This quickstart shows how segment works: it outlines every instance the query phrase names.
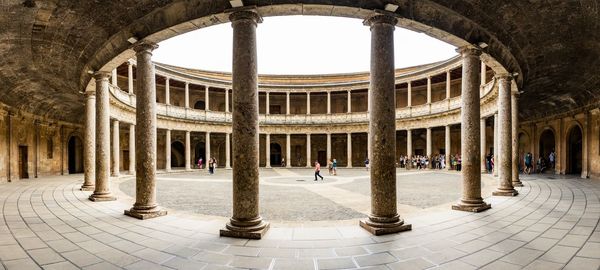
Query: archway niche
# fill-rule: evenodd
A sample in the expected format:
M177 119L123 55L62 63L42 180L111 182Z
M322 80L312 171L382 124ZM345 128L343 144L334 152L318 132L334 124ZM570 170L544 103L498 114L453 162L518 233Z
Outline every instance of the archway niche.
M200 142L198 143L197 143L194 149L194 163L196 167L200 158L201 160L202 158L202 166L205 167L206 167L207 162L206 157L205 143L204 142Z
M279 144L275 143L271 143L270 146L270 160L271 166L280 166L281 162L282 154L281 146Z
M82 141L79 137L75 136L70 136L68 143L68 168L69 174L79 173L83 173L83 146Z
M550 129L545 129L542 133L540 137L539 144L539 156L534 158L536 163L538 158L540 157L544 159L546 164L549 164L549 156L552 151L555 151L555 136L554 132Z
M197 101L194 105L194 109L201 110L205 110L205 102L201 100Z
M185 159L184 155L185 151L185 148L182 142L178 141L176 141L171 144L171 166L172 168L177 167L185 167Z
M566 145L567 146L566 167L566 173L571 174L581 174L582 170L582 160L583 138L581 128L578 126L573 126L568 133Z

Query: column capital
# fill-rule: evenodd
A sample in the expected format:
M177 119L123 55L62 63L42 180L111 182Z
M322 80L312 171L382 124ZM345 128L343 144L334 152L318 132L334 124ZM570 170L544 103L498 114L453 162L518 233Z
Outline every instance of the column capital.
M494 76L495 79L500 80L505 80L509 82L513 79L513 76L511 74L507 73L499 73Z
M394 15L387 13L385 13L381 12L383 13L378 13L367 18L363 21L364 26L368 26L372 27L377 24L386 24L394 26L397 24L398 20Z
M111 72L105 71L98 71L94 73L93 76L97 81L100 80L109 80L107 79L111 76Z
M462 57L472 56L476 56L479 57L482 53L482 49L478 47L476 47L472 45L466 45L468 46L463 46L456 49L456 52L460 53Z
M158 48L158 44L153 42L147 41L140 41L134 44L133 44L131 48L137 53L147 52L149 53Z
M166 77L165 75L165 81L168 82L169 82L171 78L170 77Z
M134 64L132 59L128 59L126 62L126 63L128 66L132 66Z
M87 98L95 98L96 94L96 91L94 90L88 90L84 92L84 94L86 97Z
M263 20L261 15L258 12L255 6L248 6L250 7L245 7L235 8L228 10L229 15L229 19L232 23L237 21L244 20L248 20L254 23L255 24L262 23Z

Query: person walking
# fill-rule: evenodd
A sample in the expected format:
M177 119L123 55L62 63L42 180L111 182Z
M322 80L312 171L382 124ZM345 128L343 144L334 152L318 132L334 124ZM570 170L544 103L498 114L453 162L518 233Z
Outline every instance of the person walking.
M328 172L330 176L333 174L333 161L332 163L331 159L329 159L327 164Z
M526 174L530 174L531 173L532 165L533 156L532 155L529 151L525 156L524 159L525 167L525 172Z
M333 159L332 166L333 171L333 175L337 175L337 163L336 159Z
M203 161L203 160L201 157L198 161L197 165L199 169L202 169Z
M208 161L208 170L209 174L213 174L213 160L211 157Z
M554 148L549 155L549 161L550 165L549 163L551 169L554 169L555 167L555 161L556 155L554 151Z
M319 162L317 160L315 163L315 180L313 181L317 181L317 177L320 177L322 181L323 179L324 181L324 177L320 175L320 171L321 167Z
M369 159L368 158L363 162L365 163L365 167L368 172L369 168Z

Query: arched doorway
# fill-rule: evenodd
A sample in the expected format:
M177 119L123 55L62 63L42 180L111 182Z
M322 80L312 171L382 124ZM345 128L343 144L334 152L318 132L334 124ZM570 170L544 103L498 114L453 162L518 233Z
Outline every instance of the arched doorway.
M83 147L82 142L80 138L76 136L72 136L68 142L68 168L69 174L79 173L83 173Z
M171 166L172 168L177 167L185 167L185 159L184 155L185 151L185 148L182 142L178 141L176 141L171 144Z
M531 151L530 148L530 139L529 137L526 133L522 132L518 134L518 143L519 163L519 171L523 171L525 167L524 160L525 155Z
M279 144L275 143L271 143L270 146L270 160L271 166L279 166L281 163L281 147Z
M570 174L581 174L582 170L582 156L583 138L581 129L579 126L575 126L570 129L568 134L567 141L567 162L566 166L567 171L566 172Z
M206 166L207 160L206 162L205 143L203 142L199 142L198 144L197 142L194 152L194 165L197 166L198 162L198 161L201 157L203 161L202 163L204 168Z
M549 164L549 156L551 152L555 151L555 136L553 131L549 129L545 129L547 130L543 131L540 137L539 146L539 157L535 157L535 161L533 162L537 162L537 158L542 157L540 158L544 158L545 164Z
M194 105L194 109L201 110L205 110L205 102L201 100L199 101L197 101Z

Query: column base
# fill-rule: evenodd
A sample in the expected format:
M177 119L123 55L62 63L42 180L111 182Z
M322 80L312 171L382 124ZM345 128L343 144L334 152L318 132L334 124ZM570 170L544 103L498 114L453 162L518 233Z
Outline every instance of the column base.
M518 182L512 182L513 187L522 187L524 186L520 180L516 181Z
M112 174L109 176L114 177L120 177L120 174Z
M487 210L491 208L491 204L486 203L483 201L472 203L474 202L466 202L461 200L458 204L452 205L452 210L464 211L469 212L476 212L474 213L481 212Z
M117 198L111 194L109 193L107 194L93 194L89 196L89 200L95 202L111 201L115 201Z
M493 192L492 193L493 196L514 196L518 195L518 192L516 190L512 189L499 189Z
M256 220L247 222L243 222L237 221L232 218L220 232L220 236L225 237L239 238L248 239L254 239L258 240L262 238L270 228L270 224L268 222L262 221L260 217Z
M411 224L405 224L403 220L397 216L391 219L390 218L391 222L383 222L373 221L373 219L383 221L379 218L370 217L364 220L360 220L359 224L362 228L366 230L372 234L377 236L382 235L391 234L409 230L413 229Z
M142 220L154 218L167 215L167 211L166 210L162 210L158 207L154 207L154 209L150 210L140 210L133 208L129 210L124 210L125 215L140 219Z
M80 189L82 191L93 191L95 190L95 186L93 185L87 185L83 184Z

